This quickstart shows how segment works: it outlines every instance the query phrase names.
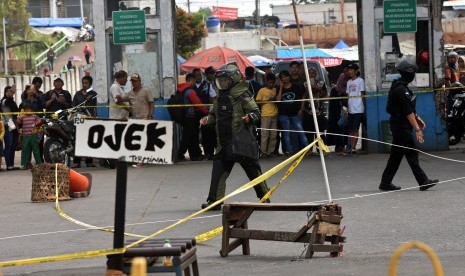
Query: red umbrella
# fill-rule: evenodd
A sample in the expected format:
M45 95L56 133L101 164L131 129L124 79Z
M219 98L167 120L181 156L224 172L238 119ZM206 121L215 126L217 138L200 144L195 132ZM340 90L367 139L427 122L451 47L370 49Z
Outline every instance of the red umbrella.
M216 71L223 65L229 63L236 62L240 70L244 75L245 71L245 68L249 66L255 67L246 57L237 51L232 49L217 46L209 49L204 50L194 55L181 65L181 68L183 71L192 72L193 69L200 68L203 72L207 67L212 66Z

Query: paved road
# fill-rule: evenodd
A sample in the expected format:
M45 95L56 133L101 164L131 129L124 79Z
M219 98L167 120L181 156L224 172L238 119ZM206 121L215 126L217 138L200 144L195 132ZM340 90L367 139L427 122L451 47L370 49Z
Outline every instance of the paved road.
M414 240L423 241L437 252L444 267L445 275L465 275L465 241L462 236L465 223L464 179L442 183L428 191L421 192L416 189L374 196L336 201L343 209L347 240L344 258L328 258L327 254L319 253L312 260L298 260L303 248L301 244L260 241L251 241L251 256L242 256L240 250L233 251L227 259L219 256L221 238L216 238L198 246L198 253L201 275L328 275L387 275L391 253L403 242ZM30 203L31 175L28 171L15 172L0 172L0 199L0 261L19 259L105 248L112 246L112 235L94 230L86 230L61 218L56 214L53 203ZM171 221L182 218L198 210L201 203L205 201L210 179L211 162L185 162L172 166L150 166L140 169L130 168L127 201L127 231L142 234L149 234L169 225ZM326 160L334 199L380 192L377 188L381 174L387 159L387 155L374 154L351 157L330 156ZM91 197L61 202L63 210L72 217L94 225L103 226L113 226L115 171L98 168L91 168L94 181ZM322 200L327 198L323 182L319 158L312 157L304 160L285 184L272 197L272 202L290 202L295 203ZM102 275L105 270L105 258L99 258L8 268L3 269L4 275ZM249 223L249 228L290 231L297 231L306 221L305 213L276 213L254 213ZM421 164L430 177L445 180L464 177L464 164L433 158L422 154ZM221 221L220 211L205 214L211 216L191 221L160 236L165 237L190 237L219 225ZM417 251L410 251L400 260L399 275L433 275L432 266L425 255ZM404 188L417 186L405 160L394 182ZM228 193L247 181L240 167L236 166L228 181ZM465 160L462 150L455 149L438 155L454 159ZM230 201L256 201L254 191L247 191ZM261 165L266 171L284 159L265 159ZM271 178L270 183L277 183L282 173Z

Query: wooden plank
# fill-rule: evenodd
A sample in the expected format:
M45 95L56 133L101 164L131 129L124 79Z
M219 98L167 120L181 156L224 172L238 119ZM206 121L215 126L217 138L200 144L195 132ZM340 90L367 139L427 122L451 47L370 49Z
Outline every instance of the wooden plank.
M324 222L335 224L340 224L341 220L342 220L342 216L336 215L321 215L321 217L319 219Z
M319 225L317 232L317 234L334 235L340 235L340 225L333 224L322 222Z
M314 252L341 252L342 250L342 245L326 245L316 244L312 244L311 247L312 247Z
M312 245L315 243L317 235L317 230L319 227L320 222L319 221L314 225L313 229L309 242L309 243L305 257L305 259L308 259L313 257L315 251L314 250ZM321 215L321 213L318 214Z
M254 210L255 209L251 207L251 208L230 209L227 216L228 221L232 224L233 222L236 224L235 222L240 220L244 218L244 216L247 220L253 212Z
M303 226L296 234L293 241L295 242L296 241L310 229L314 224L317 221L316 216L312 216L312 218L308 221L307 225Z
M230 251L229 250L230 227L230 226L227 218L230 210L230 206L226 205L224 205L222 210L223 214L222 219L223 228L222 237L222 246L220 252L221 257L226 257Z
M242 239L242 245L243 255L250 255L250 246L249 239ZM247 221L244 221L243 225L242 223L242 229L248 230L248 225Z
M293 242L296 234L295 232L273 231L257 230L247 229L240 229L232 228L230 231L230 238L249 239L259 240L282 241L289 242ZM308 242L309 234L308 235L304 235L299 239L294 242Z
M224 204L231 207L231 209L250 208L250 207L260 211L317 211L324 205L318 204L300 204L278 203L265 203L240 202L235 202L231 203Z
M236 239L228 245L228 247L227 254L228 254L234 250L238 247L242 245L242 240L240 239Z
M334 244L343 243L345 243L346 239L346 237L340 236L326 236L325 239L326 242L330 242Z
M235 228L242 228L243 224L247 225L247 221L249 217L250 217L254 210L253 208L249 208L249 209L243 211L245 212L241 212L242 214L240 218L240 219L237 220L234 225ZM247 226L244 226L246 227L243 229L247 229Z

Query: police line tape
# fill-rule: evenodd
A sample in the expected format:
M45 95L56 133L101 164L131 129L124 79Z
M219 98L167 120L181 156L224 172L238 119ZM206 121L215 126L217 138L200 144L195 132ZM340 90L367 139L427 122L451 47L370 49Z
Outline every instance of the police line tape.
M322 101L341 100L345 100L355 98L369 98L386 96L388 93L378 93L374 94L355 96L344 96L332 97L314 98L314 101ZM154 108L169 108L188 107L209 106L213 106L213 104L206 104L200 103L202 104L154 104ZM127 105L120 105L112 104L108 105L107 104L103 105L91 106L86 105L85 108L127 108L131 106ZM437 88L435 89L415 90L413 94L419 94L428 93L436 91L444 91L451 90L457 88ZM296 101L295 102L309 101L309 99L298 99L300 100L284 101L256 101L257 105L258 104L290 102ZM23 113L23 110L18 112L0 112L0 116L3 115L9 116L14 115L19 115ZM49 114L53 114L56 112L38 111L32 111L28 114L44 115Z
M324 144L321 138L317 138L311 145L308 150L302 153L289 168L281 178L279 182L270 188L268 192L261 198L259 202L262 203L271 197L271 196L279 187L294 171L301 162L306 155L309 149L317 143L318 143L321 148L326 152L330 152L329 148ZM223 230L222 226L218 227L198 235L195 237L197 242L200 243L207 241L221 234Z
M319 138L314 142L283 162L274 167L265 173L257 181L252 181L244 185L232 193L223 198L221 202L218 201L207 208L191 215L181 220L176 223L138 241L124 248L116 249L108 249L88 251L44 257L2 262L0 262L0 267L27 265L49 262L88 258L99 257L114 254L123 254L126 249L137 245L155 236L175 227L200 214L209 210L223 201L237 194L242 192L267 179L275 173L269 173L272 171L278 171L280 170L291 162L304 157L306 152L313 146L314 146ZM375 140L367 138L361 137L361 139L384 144L417 151L426 155L448 161L465 163L465 161L442 157L425 152L418 149L401 146L390 143ZM398 191L391 191L381 192L363 195L357 195L350 197L333 199L335 201L340 201L350 199L357 199L372 196L384 195L385 194L418 188L418 186L405 188ZM222 230L222 226L201 234L200 238L210 239L220 234ZM456 181L465 179L464 177L442 181L437 184ZM326 151L329 150L325 144L321 141L318 141L320 147ZM328 135L351 137L350 135L346 135L334 133L325 133ZM319 201L305 202L301 204L318 203L323 203L328 201L326 200ZM289 131L292 132L299 132L316 133L311 131ZM272 193L273 187L268 193ZM98 229L100 227L94 227L94 229ZM293 172L288 170L289 174Z
M216 201L206 208L198 211L184 218L179 220L175 223L156 232L147 236L139 236L143 237L123 248L115 249L107 249L86 251L66 254L49 256L0 262L0 267L6 267L28 265L50 262L99 257L115 254L122 254L128 249L136 246L154 237L178 226L197 216L206 212L218 205L223 203L224 201L257 185L269 178L288 165L292 162L295 161L290 170L288 170L279 183L272 187L262 199L260 202L262 202L269 198L278 187L295 169L309 150L318 143L319 146L327 149L320 137L294 155L272 168L255 179L250 181L224 197ZM108 232L112 231L111 229L98 227L76 220L67 215L61 210L60 205L56 203L57 212L65 218L70 221L89 228ZM213 238L222 232L218 228L206 232L199 235L204 241ZM58 177L57 168L58 164L56 164L55 180L56 184L55 190L57 203L58 201Z

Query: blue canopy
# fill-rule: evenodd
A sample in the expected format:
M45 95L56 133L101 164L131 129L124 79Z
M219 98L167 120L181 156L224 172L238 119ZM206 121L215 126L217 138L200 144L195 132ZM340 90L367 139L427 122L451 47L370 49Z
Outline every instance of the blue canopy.
M277 58L302 58L302 52L300 48L290 48L288 49L278 49L277 52ZM305 49L305 52L306 58L332 58L333 56L317 48L318 49Z
M334 49L343 49L350 48L349 44L348 46L342 39L340 40L339 40L337 44L332 48Z
M182 63L186 62L186 59L179 55L178 54L177 59L179 64L184 64Z
M252 62L254 66L261 67L271 66L275 64L276 63L275 61L259 55L254 55L252 56L248 56L247 58Z
M82 25L82 21L83 21L81 17L76 17L72 18L29 18L29 25L33 27L75 27L80 28Z

